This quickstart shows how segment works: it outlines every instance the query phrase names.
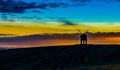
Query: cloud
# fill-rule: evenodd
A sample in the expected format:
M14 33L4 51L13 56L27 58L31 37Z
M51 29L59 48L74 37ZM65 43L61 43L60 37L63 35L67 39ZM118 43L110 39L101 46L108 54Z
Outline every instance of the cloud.
M40 13L44 13L44 10L49 10L47 11L51 10L55 8L60 8L60 7L64 8L69 7L74 7L72 6L76 7L76 5L79 6L75 3L73 3L65 2L61 0L62 1L56 1L58 2L48 0L48 1L43 0L39 2L32 2L34 1L28 2L23 1L25 0L16 2L16 0L11 0L11 2L8 0L0 0L0 13L5 13L3 14L9 15L15 17L19 16L17 14L32 13L38 13L36 14ZM21 16L21 18L29 19L33 19L33 17L26 16L28 17ZM13 22L16 20L8 20ZM69 23L71 22L66 22L70 25ZM7 16L6 18L8 18Z
M31 12L40 13L44 13L38 10L34 10Z
M60 22L64 23L64 25L72 26L76 25L76 24L70 21L66 20L60 20Z
M37 4L38 3L34 2L27 3L23 1L19 2L14 1L10 2L6 1L1 1L0 6L0 12L9 13L23 13L30 9L36 9L36 8L45 10L49 10L51 8L56 8L61 6L65 7L69 5L68 4L62 3L51 2L45 3L41 3L37 5ZM38 14L38 11L31 11L33 12L37 12Z
M65 8L70 6L74 6L68 3L60 2L51 2L39 3L39 4L36 2L27 2L23 1L17 2L13 0L14 1L9 2L11 1L0 1L0 12L4 13L2 12L7 13L20 13L21 14L26 12L31 9L40 9L40 11L36 10L37 11L33 10L35 11L31 11L37 13L39 12L40 14L41 10L50 10L52 8L56 8L61 7Z
M25 16L20 18L27 19L34 19L34 17L27 17Z
M43 18L36 18L40 20L41 19Z
M91 2L91 0L70 0L73 2Z
M42 3L37 6L35 7L37 8L47 10L49 9L47 9L48 5L49 4L44 3Z
M70 4L64 3L59 3L62 7L66 7L70 6Z
M59 7L61 6L57 3L48 3L49 5L49 7L54 8Z
M14 36L16 34L0 34L0 36Z
M9 13L24 13L25 12L25 8L29 5L26 3L17 3L14 1L11 2L7 1L1 1L0 6L1 4L0 11L0 12Z

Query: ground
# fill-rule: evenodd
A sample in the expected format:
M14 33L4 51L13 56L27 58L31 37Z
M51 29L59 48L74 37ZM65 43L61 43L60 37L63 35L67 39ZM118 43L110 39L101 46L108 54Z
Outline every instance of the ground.
M65 46L61 46L45 47L27 48L21 49L17 49L1 50L0 53L0 64L1 70L60 70L58 69L63 70L120 70L120 56L119 58L120 50L120 45L69 45Z

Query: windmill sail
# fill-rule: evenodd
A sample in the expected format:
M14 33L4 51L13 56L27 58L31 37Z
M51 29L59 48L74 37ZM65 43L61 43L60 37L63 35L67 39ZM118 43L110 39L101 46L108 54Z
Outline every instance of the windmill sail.
M90 30L86 30L85 34L86 32L86 35L89 31Z
M82 34L80 30L78 28L77 31L80 33L78 34Z

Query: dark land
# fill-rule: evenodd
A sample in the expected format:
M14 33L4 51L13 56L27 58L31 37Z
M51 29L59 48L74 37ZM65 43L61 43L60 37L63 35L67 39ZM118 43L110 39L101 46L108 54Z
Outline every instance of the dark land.
M120 45L68 45L66 46L60 46L46 47L28 48L21 49L17 49L1 50L0 53L0 70L120 70Z

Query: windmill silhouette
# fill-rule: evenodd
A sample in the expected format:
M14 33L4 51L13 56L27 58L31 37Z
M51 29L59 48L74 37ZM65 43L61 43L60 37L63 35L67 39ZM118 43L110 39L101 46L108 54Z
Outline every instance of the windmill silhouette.
M78 29L77 30L80 36L80 41L81 45L87 45L87 36L88 30L87 30L83 33ZM64 25L72 26L76 28L78 28L76 25L76 24L67 20L64 20L63 18L62 23L64 23ZM61 21L60 20L60 22L61 22Z
M87 45L87 34L86 33L90 30L86 30L84 33L80 33L82 32L78 29L76 30L79 32L80 36L80 44L83 45Z

